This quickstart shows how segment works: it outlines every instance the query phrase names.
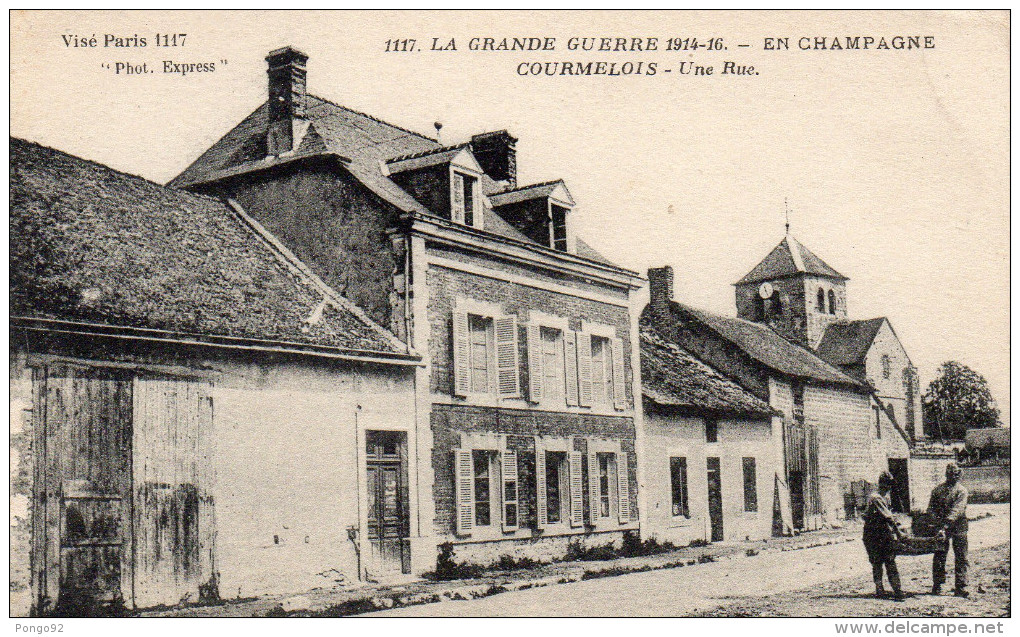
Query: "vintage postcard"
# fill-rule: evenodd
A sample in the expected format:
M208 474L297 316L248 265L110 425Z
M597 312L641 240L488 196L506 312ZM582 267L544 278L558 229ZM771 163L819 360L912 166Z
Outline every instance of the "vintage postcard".
M9 194L10 611L17 633L64 629L56 618L247 617L824 617L839 632L936 632L952 616L954 632L1003 632L1010 611L1010 15L1008 11L676 11L24 11L11 12Z

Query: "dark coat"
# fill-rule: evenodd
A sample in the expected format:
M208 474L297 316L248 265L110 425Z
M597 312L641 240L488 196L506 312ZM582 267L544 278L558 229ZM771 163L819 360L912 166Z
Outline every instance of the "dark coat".
M899 532L891 508L890 495L883 495L876 491L869 496L864 518L863 541L870 563L877 563L892 560L896 554L896 544L899 537Z

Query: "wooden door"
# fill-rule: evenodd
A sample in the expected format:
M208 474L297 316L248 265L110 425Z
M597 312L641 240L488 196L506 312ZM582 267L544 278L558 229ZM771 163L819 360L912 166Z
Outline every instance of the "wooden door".
M722 495L720 461L719 457L708 457L707 462L708 496L708 505L711 530L711 542L722 541L724 537L723 528L723 518Z
M805 525L804 475L802 472L790 472L789 477L790 497L792 513L793 525L795 529L803 529Z
M35 413L39 416L36 423L37 461L35 486L36 510L33 527L33 563L36 612L81 616L102 613L131 600L133 578L131 555L132 382L129 374L117 369L51 365L34 371Z
M901 513L910 513L909 476L907 459L888 459L889 470L894 479L893 488L891 494L892 507L893 511Z
M366 481L368 496L368 526L367 533L370 546L370 569L379 574L409 573L410 569L408 543L409 530L408 509L408 494L406 476L406 436L401 432L367 432Z

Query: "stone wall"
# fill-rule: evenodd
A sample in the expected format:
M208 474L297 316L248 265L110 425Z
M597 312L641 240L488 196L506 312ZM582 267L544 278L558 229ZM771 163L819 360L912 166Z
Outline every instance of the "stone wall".
M874 432L870 399L868 395L855 393L846 389L809 385L805 389L805 422L818 428L819 456L819 485L823 518L830 521L845 518L843 494L849 490L851 481L866 480L874 484L879 473L887 469L887 462L884 454L876 454L873 449Z
M396 210L370 193L348 173L331 164L310 165L303 163L299 168L268 171L239 178L218 188L240 203L244 210L276 237L328 284L366 312L374 321L384 326L390 325L392 279L396 264L393 247L384 231L396 224Z

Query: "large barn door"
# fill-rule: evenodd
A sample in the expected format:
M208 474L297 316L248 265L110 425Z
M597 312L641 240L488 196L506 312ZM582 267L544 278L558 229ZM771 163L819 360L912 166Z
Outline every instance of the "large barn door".
M79 616L90 615L131 600L132 589L131 548L132 382L123 370L70 366L50 366L34 371L37 421L36 438L39 452L35 487L36 514L33 529L35 551L34 564L37 612Z
M139 608L163 604L170 605L217 596L214 564L214 525L212 497L208 490L212 482L211 456L212 403L207 380L147 375L137 376L134 386L134 442L137 458L134 469L134 517L135 603Z

